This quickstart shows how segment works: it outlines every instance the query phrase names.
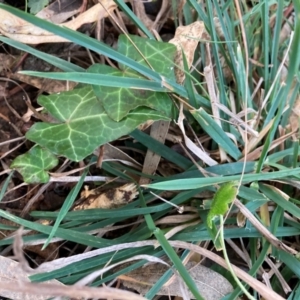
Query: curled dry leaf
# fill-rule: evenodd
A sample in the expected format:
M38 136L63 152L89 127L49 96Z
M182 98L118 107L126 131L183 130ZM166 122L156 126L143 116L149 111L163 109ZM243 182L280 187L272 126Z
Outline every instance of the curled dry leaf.
M177 82L181 84L184 82L185 76L183 69L183 64L182 51L184 52L189 68L190 68L193 62L194 58L194 54L200 39L207 38L207 34L204 25L203 21L198 21L186 26L179 26L176 30L174 38L168 42L174 44L177 48L177 52L175 58L175 63L178 67L175 68L175 74Z
M98 193L97 189L92 190L88 190L88 186L85 186L85 190L81 193L81 197L85 199L84 203L76 206L73 210L82 210L100 208L105 209L109 209L119 207L128 203L132 201L138 194L137 190L136 185L131 183L132 184L127 184L117 188L110 189L107 191Z
M44 19L56 24L59 24L63 22L69 18L80 12L82 7L82 0L71 1L69 0L56 0L36 14L36 16L42 19Z
M55 35L28 22L0 8L0 32L1 34L18 41L27 44L55 43L62 42L67 42L69 41L61 37ZM108 12L113 11L116 7L116 3L112 0L103 0L99 3L95 5L88 10L81 14L73 20L60 24L62 26L75 30L84 24L91 23L108 16Z
M175 67L175 71L176 81L181 84L185 81L185 74L183 70L183 61L182 52L184 52L187 62L189 69L193 62L194 58L194 54L200 40L201 39L210 39L205 29L203 21L197 21L187 26L179 26L176 31L174 38L169 41L177 47L177 52L175 58L175 63L178 67ZM193 153L207 164L211 166L217 164L214 160L210 158L208 154L197 146L185 133L183 121L185 117L183 113L183 109L181 107L177 125L179 126L183 134L184 139L187 147Z

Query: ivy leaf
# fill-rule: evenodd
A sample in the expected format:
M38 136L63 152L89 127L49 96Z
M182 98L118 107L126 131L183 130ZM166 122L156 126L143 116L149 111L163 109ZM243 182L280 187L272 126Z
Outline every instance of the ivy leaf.
M234 201L237 194L237 191L236 182L228 182L221 186L217 192L216 193L212 201L211 207L207 217L207 226L211 229L213 226L213 221L217 216L222 215L222 216L227 212L229 207L228 207L230 203Z
M58 122L56 123L35 123L26 134L26 138L48 149L56 154L65 156L71 160L76 161L80 161L93 152L99 146L116 139L131 132L139 125L149 120L170 120L166 116L158 112L148 108L142 107L130 112L122 121L117 122L110 118L95 95L91 86L86 86L61 94L55 94L48 96L39 96L38 103L44 107L50 115L54 117Z
M126 117L129 112L138 107L145 106L156 110L167 117L172 118L172 113L173 103L168 94L163 92L156 92L148 90L122 88L94 85L93 87L95 93L108 115L115 121L119 121ZM105 65L95 64L88 69L89 72L93 72L101 74L124 77L143 78L133 73L130 74L128 70L123 72Z
M118 40L118 52L134 60L147 67L151 68L163 76L164 76L171 80L176 81L175 77L174 68L174 64L175 56L177 51L176 46L172 44L148 39L133 35L128 35L128 36L121 34ZM119 64L119 68L123 70L131 70L130 68L122 64Z
M49 175L47 171L53 168L58 165L58 159L49 151L38 146L35 146L30 150L26 153L17 157L11 164L11 168L16 169L20 172L23 177L24 181L28 183L45 183L49 181Z

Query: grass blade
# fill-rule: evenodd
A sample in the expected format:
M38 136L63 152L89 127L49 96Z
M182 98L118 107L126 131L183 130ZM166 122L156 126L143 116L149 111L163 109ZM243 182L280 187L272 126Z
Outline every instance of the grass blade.
M43 246L42 250L44 250L50 242L59 227L60 224L71 207L76 199L77 196L82 186L85 177L88 172L88 167L83 173L80 179L76 185L71 191L68 196L65 200L63 204L51 231L47 240Z
M51 64L64 71L69 72L82 72L86 70L72 63L54 56L40 51L36 49L25 44L19 42L15 40L1 36L0 37L0 41L1 41L13 47L31 54Z
M234 175L232 176L221 177L199 178L194 178L166 181L145 185L145 187L150 188L161 190L185 190L198 188L213 185L227 182L232 181L236 181L240 180L241 175ZM300 176L300 168L299 168L277 171L268 173L252 174L245 174L242 181L243 183L255 181L265 180L269 180L283 178L291 176Z

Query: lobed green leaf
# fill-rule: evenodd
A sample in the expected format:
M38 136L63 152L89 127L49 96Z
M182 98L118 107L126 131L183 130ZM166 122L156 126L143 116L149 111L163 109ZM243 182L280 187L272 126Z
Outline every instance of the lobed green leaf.
M11 164L11 168L15 169L19 171L23 177L24 181L28 183L45 183L49 181L49 175L47 171L53 168L58 165L58 159L49 151L38 146L35 146L28 152L24 154L17 157Z

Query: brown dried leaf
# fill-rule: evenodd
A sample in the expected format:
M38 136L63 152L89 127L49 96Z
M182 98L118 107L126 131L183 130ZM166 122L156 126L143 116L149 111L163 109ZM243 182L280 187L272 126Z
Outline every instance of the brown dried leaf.
M132 201L138 194L137 190L136 185L131 183L132 184L127 184L117 188L109 189L108 191L99 193L96 189L92 190L88 190L88 186L85 186L85 190L81 193L81 197L86 199L84 203L76 206L73 210L82 210L99 208L106 209L116 208L126 204Z
M82 0L56 0L36 14L36 16L42 19L44 19L56 24L59 24L63 22L77 13L80 12L82 4Z
M291 127L292 131L297 130L299 128L300 118L300 96L299 94L296 100L292 109L292 113L291 114L289 120Z
M23 43L30 44L52 43L63 42L69 42L68 40L61 37L57 36L26 21L0 8L0 33L6 36ZM81 25L98 21L100 19L107 17L108 15L107 11L113 11L116 7L116 3L112 0L103 0L99 3L95 5L88 10L81 14L76 18L68 22L60 24L60 25L74 30L78 29Z
M161 120L161 121L156 122L152 125L150 133L150 136L156 140L162 143L164 143L167 134L169 129L170 121L165 121ZM161 157L161 156L154 152L148 149L145 158L142 173L151 175L155 173L158 167ZM150 178L142 177L139 182L140 185L149 183L151 180Z
M180 67L175 69L175 74L177 82L181 84L184 82L185 76L183 69L183 64L182 51L184 51L188 64L189 69L193 62L194 58L194 54L200 39L206 38L207 40L207 34L204 25L203 21L198 21L186 26L179 26L176 30L174 38L168 42L174 44L177 48L177 53L175 57L175 64Z
M4 71L9 70L15 61L16 58L12 55L4 54L5 53L0 53L0 73L2 73Z
M0 282L2 283L13 284L21 281L24 282L30 282L29 278L28 278L30 274L27 273L21 268L19 263L11 259L1 256L0 257ZM43 295L39 295L25 294L21 292L6 291L0 288L0 294L2 297L6 297L10 299L19 300L30 300L46 300L51 296ZM54 284L58 286L62 286L61 282L54 280L47 282Z
M196 265L192 262L188 262L186 266L195 282L201 295L207 300L218 300L223 298L227 294L233 291L231 284L222 276L216 272L211 270L208 268L201 265ZM168 269L168 267L162 264L151 264L138 269L119 277L125 286L133 289L144 295L148 292L148 291ZM181 296L179 280L176 278L170 285L164 287L156 294L159 295ZM191 293L189 293L190 299L195 299Z

